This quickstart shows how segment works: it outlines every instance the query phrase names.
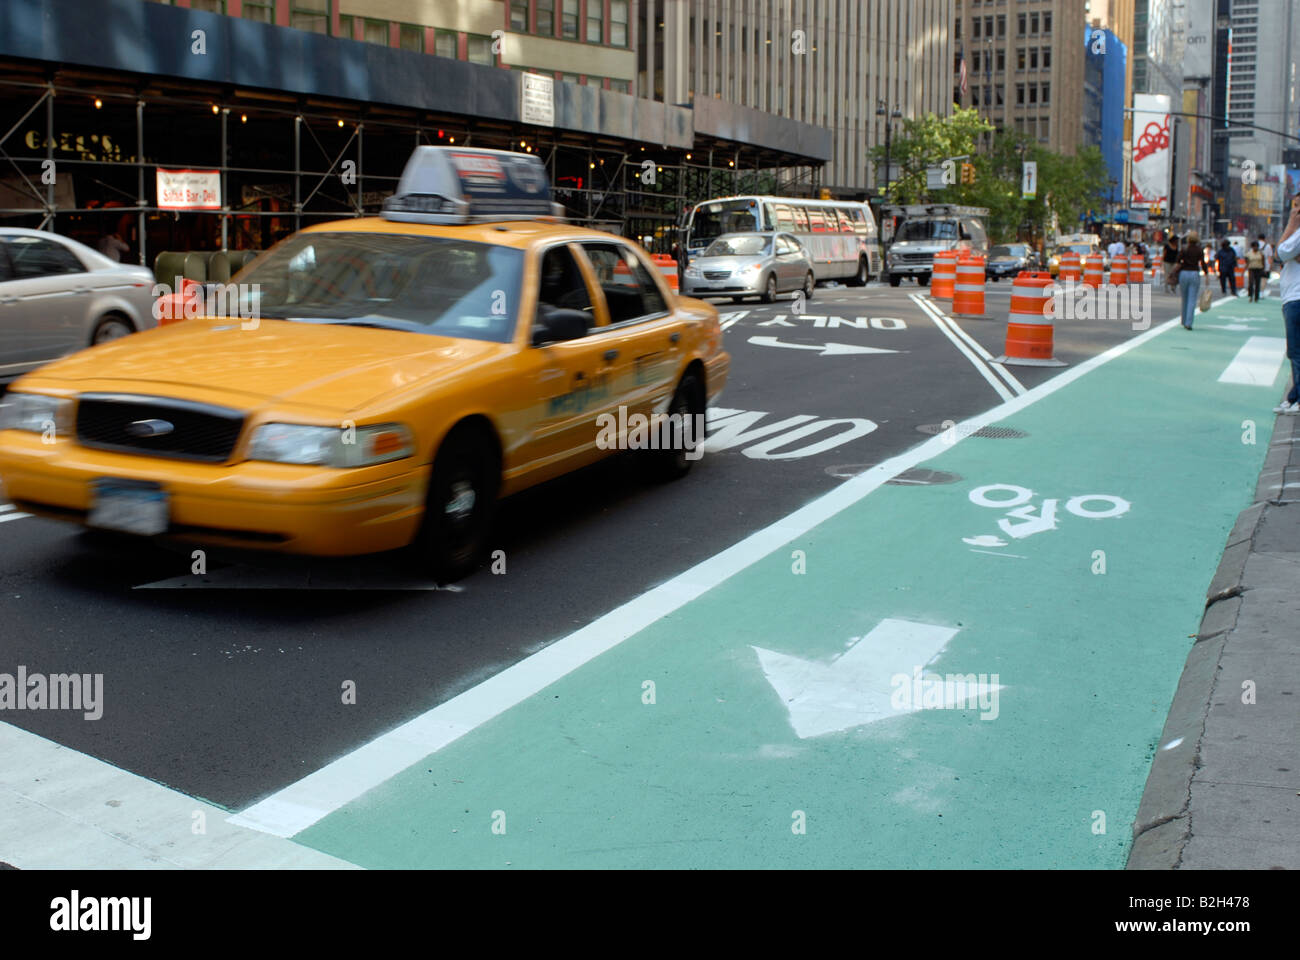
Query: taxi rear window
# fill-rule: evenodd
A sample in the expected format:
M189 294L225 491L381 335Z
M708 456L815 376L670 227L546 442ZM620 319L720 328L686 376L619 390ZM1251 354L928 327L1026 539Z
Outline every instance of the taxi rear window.
M347 232L297 234L283 242L237 278L241 285L253 285L261 318L371 326L419 333L509 343L514 337L523 261L522 250L451 238Z

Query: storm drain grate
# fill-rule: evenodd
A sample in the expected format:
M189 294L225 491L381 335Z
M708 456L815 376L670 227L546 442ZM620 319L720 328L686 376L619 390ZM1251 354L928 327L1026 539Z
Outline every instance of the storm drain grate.
M986 426L974 432L971 436L988 439L1016 439L1028 437L1027 432L1012 427L994 426ZM946 425L942 424L925 424L915 427L917 431L925 434L936 435L941 433L950 428L951 424Z
M953 483L964 479L959 475L954 473L923 468L913 468L897 475L885 483L892 485L928 485ZM846 464L826 468L826 473L835 478L848 479L870 470L876 464Z

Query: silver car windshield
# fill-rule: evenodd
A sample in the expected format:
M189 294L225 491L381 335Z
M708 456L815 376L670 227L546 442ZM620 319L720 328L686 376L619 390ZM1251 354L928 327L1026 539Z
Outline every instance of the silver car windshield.
M737 236L720 238L714 241L705 251L703 256L708 257L731 256L754 256L768 254L771 248L771 238L760 236Z

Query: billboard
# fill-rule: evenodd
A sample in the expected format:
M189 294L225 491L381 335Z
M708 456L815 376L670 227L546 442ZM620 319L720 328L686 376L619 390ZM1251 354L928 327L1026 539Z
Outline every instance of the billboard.
M1136 94L1134 100L1130 207L1148 208L1156 206L1166 210L1168 204L1171 163L1171 131L1170 98L1166 95Z
M1185 78L1208 78L1213 76L1213 61L1215 30L1214 0L1186 0L1186 26L1183 62L1183 74Z

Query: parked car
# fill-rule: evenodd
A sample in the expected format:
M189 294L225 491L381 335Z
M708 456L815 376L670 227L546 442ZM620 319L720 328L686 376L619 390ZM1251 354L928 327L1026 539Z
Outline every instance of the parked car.
M986 279L997 281L1005 277L1015 277L1021 270L1033 270L1037 261L1036 253L1028 244L1017 243L991 247L986 264Z
M779 232L726 233L713 241L702 254L693 259L681 279L683 295L701 297L730 295L735 303L749 296L759 296L765 302L772 302L779 293L802 290L806 299L813 297L815 282L814 266L808 252L794 235Z
M0 228L0 380L8 380L64 355L158 325L153 312L153 273L142 266L121 264L72 239L48 232L18 228Z

